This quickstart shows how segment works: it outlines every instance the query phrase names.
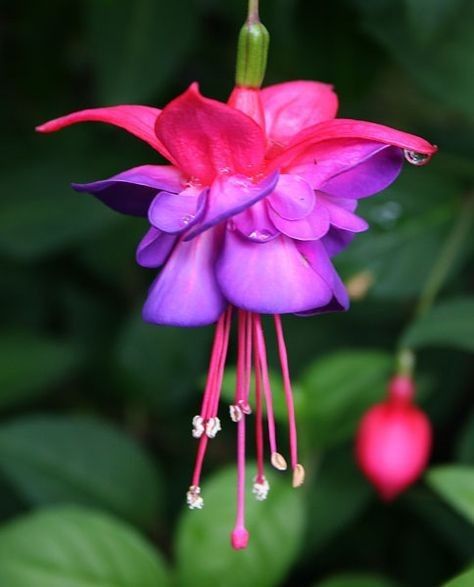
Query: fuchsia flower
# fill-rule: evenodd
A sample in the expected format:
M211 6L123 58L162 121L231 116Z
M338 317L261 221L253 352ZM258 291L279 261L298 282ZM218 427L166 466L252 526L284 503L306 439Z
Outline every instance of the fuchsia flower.
M348 309L348 294L330 259L348 244L356 233L367 230L368 224L355 213L359 199L372 196L390 185L397 178L405 158L416 166L426 163L437 148L418 137L374 123L335 118L339 101L331 86L321 83L299 80L258 89L235 87L227 105L201 96L196 83L162 110L144 106L119 106L80 111L39 126L39 132L51 132L79 122L98 121L119 126L143 140L169 161L170 165L142 165L101 181L73 185L77 191L91 193L113 209L126 214L148 217L150 227L137 249L137 262L144 267L163 269L151 286L143 311L144 319L151 323L189 327L217 323L208 376L201 411L193 420L193 434L200 442L187 504L192 508L201 508L200 475L207 443L219 430L218 406L233 311L238 315L238 362L235 400L230 413L238 428L238 490L237 521L231 538L235 548L244 548L249 540L244 521L245 421L250 412L249 397L251 368L255 374L257 473L253 490L258 500L265 498L269 488L264 475L263 404L265 400L271 461L278 470L287 469L286 461L278 451L264 338L260 314L273 314L289 417L291 466L294 486L302 484L305 472L298 459L296 428L289 371L280 315L287 313L305 315Z
M432 435L430 423L425 414L413 404L415 386L411 377L399 375L392 378L388 387L388 396L385 401L372 407L364 416L358 429L356 445L356 455L360 468L377 489L382 499L389 501L393 499L415 481L426 467L431 449Z

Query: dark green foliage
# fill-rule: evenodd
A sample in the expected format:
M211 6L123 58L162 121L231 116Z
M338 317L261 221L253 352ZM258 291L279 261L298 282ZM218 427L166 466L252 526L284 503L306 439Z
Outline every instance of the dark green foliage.
M447 239L472 200L474 8L470 0L336 0L332 2L261 0L261 15L271 35L267 83L304 78L334 83L341 100L341 115L377 121L424 135L441 149L429 167L406 169L398 183L379 197L364 201L360 209L371 225L336 262L343 278L367 284L347 315L285 319L308 483L295 493L287 476L277 477L266 504L249 503L250 550L232 552L228 537L234 509L233 471L222 468L234 459L234 441L222 408L224 431L213 444L207 465L206 510L188 513L184 504L195 449L189 422L198 409L212 329L158 329L141 323L140 307L154 273L134 266L134 248L146 226L143 220L123 218L68 187L69 182L97 179L139 164L161 162L153 150L117 130L90 124L52 136L35 136L33 126L49 118L84 107L140 102L160 107L197 79L204 93L224 100L233 86L236 42L246 9L244 0L53 0L46 2L25 1L2 3L0 68L2 136L0 166L0 318L0 587L190 587L194 586L251 587L469 587L473 586L474 438L469 351L473 349L472 245L466 237L453 257L438 299L427 315L414 319L418 299ZM382 505L353 463L352 437L360 414L381 397L400 344L417 349L420 402L435 422L435 443L431 466L424 479L393 504ZM281 396L274 402L284 448L285 410ZM274 349L269 349L272 366L276 367ZM233 392L226 380L225 399Z

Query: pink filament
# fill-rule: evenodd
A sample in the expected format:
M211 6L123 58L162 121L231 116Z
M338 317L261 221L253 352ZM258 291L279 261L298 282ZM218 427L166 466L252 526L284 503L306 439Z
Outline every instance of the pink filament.
M254 349L255 377L255 400L256 412L255 419L256 417L255 428L256 447L257 465L257 482L262 484L264 477L264 449L263 426L262 399L262 382L260 368L257 356L256 349Z
M279 315L274 315L274 319L277 338L278 348L284 386L285 397L287 406L289 422L290 449L291 463L293 470L298 463L297 448L297 434L293 394L289 371L287 354L281 322L281 319Z
M219 319L216 329L206 385L201 413L202 418L207 419L216 415L217 411L222 382L224 368L228 347L232 309L229 307L226 311ZM199 440L198 449L192 479L192 485L199 486L203 463L209 439L204 433Z
M277 452L277 447L272 397L271 388L268 372L268 367L265 346L265 342L261 323L260 316L254 314L254 334L256 350L256 358L255 367L256 377L260 372L263 385L263 389L267 413L267 420L270 450L272 454Z

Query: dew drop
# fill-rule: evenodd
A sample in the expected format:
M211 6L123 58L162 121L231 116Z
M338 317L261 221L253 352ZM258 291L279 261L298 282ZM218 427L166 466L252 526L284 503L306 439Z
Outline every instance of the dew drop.
M406 149L404 149L404 156L407 162L413 165L418 166L422 166L427 164L431 160L431 155L426 154Z
M270 231L266 230L255 230L248 234L248 238L255 241L260 242L265 242L269 240L273 237L273 235Z
M218 169L218 173L222 175L229 175L232 173L232 169L229 167L225 166Z
M185 183L185 186L188 187L200 187L202 184L198 177L192 176L190 176Z
M190 214L188 214L184 216L183 215L182 222L184 225L188 225L194 218L194 216Z

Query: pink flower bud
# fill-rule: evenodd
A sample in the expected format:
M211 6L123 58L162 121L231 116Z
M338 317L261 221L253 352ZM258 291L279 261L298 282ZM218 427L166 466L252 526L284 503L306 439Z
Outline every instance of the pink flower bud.
M361 470L376 488L382 499L389 501L393 499L417 479L425 468L429 457L431 445L431 427L427 416L413 404L414 384L410 377L396 376L389 382L388 396L385 401L370 408L361 420L357 434L356 445L356 457Z

